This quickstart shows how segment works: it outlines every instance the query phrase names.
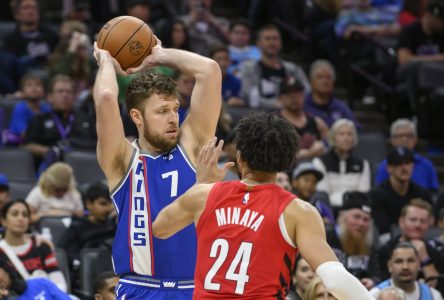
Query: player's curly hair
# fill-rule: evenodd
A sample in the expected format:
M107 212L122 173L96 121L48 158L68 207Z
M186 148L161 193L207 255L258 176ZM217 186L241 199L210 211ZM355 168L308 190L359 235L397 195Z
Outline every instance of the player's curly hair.
M157 94L174 97L179 97L176 83L169 77L163 74L156 73L150 72L141 72L131 81L126 91L126 104L128 113L132 108L137 109L143 112L144 105L143 105L146 100L154 94Z
M299 146L299 137L293 125L283 119L272 113L253 113L248 115L241 120L236 128L236 136L235 140L242 159L248 164L249 168L257 171L274 172L288 171L293 167Z

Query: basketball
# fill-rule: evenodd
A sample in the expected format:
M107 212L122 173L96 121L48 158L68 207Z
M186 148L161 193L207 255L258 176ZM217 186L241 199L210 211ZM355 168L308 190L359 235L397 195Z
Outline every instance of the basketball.
M111 55L118 61L123 70L133 67L138 67L145 57L149 55L156 42L154 35L150 27L140 19L130 16L121 16L112 19L103 26L99 33L97 41L97 46L102 49L109 51Z

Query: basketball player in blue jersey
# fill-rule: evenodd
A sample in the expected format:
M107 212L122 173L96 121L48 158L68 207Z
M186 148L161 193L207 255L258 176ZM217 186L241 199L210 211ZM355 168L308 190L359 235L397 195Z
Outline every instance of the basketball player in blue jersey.
M195 183L196 176L194 167L200 150L214 135L221 107L221 72L217 63L208 58L186 51L162 48L159 39L157 45L139 67L123 71L115 59L106 51L95 46L94 54L99 66L93 92L97 117L98 144L97 149L98 162L107 179L113 201L118 214L118 225L113 246L113 259L114 269L120 279L116 289L117 299L173 299L192 299L194 284L193 280L196 257L196 239L194 226L190 225L171 239L163 240L152 237L151 224L161 209L181 195ZM165 75L142 72L137 74L128 87L126 94L126 105L131 118L137 127L139 138L131 143L125 137L117 100L118 92L116 74L134 73L161 65L176 69L195 78L195 86L192 93L188 116L179 129L179 96L174 81Z

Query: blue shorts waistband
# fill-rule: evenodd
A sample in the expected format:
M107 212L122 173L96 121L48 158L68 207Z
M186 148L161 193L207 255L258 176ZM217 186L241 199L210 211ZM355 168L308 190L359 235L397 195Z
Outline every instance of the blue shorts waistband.
M172 278L155 277L151 276L135 274L127 274L120 276L119 282L134 285L140 286L148 288L168 290L179 290L194 289L194 281L192 278L188 279L180 279L180 280Z

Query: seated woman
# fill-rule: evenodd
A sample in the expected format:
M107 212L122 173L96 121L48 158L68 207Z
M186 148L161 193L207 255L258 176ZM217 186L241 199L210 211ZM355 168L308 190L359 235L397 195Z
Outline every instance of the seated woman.
M302 299L303 300L320 300L318 299L327 300L333 300L337 299L330 293L328 291L322 281L320 277L315 277L310 283L307 288Z
M58 263L54 252L48 244L44 242L37 243L35 237L31 237L26 234L29 228L30 222L30 209L27 203L22 200L15 200L7 203L3 208L1 213L2 223L5 229L3 241L0 244L0 248L9 258L15 265L16 263L11 258L11 254L18 258L17 262L21 262L22 266L14 266L18 271L20 267L24 267L24 272L30 274L36 277L48 277L61 291L67 291L67 284L62 272L59 270Z
M314 158L313 163L317 169L321 171L324 175L323 179L318 182L317 186L317 190L327 192L330 197L330 203L336 211L343 205L343 194L348 191L353 191L366 192L370 189L371 183L371 174L369 162L366 160L355 156L352 151L357 144L358 138L356 128L352 121L345 119L339 119L333 123L329 133L330 150L320 158Z
M316 275L315 271L311 267L305 259L301 255L297 255L295 265L294 273L292 277L292 281L295 289L289 291L289 294L287 295L286 300L301 300L308 286L313 279Z
M33 188L27 196L26 201L29 205L31 209L31 222L33 223L38 221L41 217L48 216L73 216L80 217L83 215L84 209L80 193L76 190L74 176L72 168L67 164L62 162L58 162L53 164L40 175L37 186Z

